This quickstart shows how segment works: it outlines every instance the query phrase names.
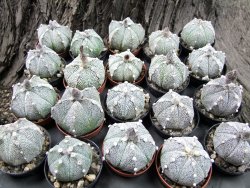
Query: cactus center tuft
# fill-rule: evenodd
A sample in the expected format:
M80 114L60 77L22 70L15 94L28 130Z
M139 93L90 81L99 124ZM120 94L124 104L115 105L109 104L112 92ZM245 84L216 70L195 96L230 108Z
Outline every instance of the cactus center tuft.
M138 141L138 137L134 129L135 128L131 128L127 130L128 141L135 143L139 142Z
M226 74L226 83L228 84L233 82L236 81L237 76L236 75L236 70L233 70L229 72Z

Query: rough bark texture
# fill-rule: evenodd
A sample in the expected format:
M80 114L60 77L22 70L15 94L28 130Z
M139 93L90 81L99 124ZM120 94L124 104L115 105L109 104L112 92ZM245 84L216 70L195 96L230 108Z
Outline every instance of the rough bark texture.
M142 23L148 33L160 28L168 26L173 32L178 33L186 23L195 17L211 20L216 32L216 48L226 52L229 69L237 69L239 82L244 86L244 107L242 116L244 120L250 122L250 57L250 5L249 0L240 0L236 1L232 0L224 1L226 0L148 0L144 1L140 0L73 0L69 1L63 0L0 0L0 7L0 85L9 86L18 80L23 74L17 70L22 69L25 55L29 49L33 48L37 40L37 34L36 29L42 23L47 23L51 19L55 19L62 24L69 25L72 30L83 30L87 28L93 28L103 37L107 36L108 28L111 19L120 20L130 16L134 21Z

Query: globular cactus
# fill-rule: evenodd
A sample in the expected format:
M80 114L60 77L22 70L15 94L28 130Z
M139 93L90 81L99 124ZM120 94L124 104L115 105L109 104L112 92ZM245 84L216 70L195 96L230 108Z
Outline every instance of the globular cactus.
M227 72L226 76L222 76L219 78L210 81L205 85L201 88L201 102L203 106L204 106L206 110L216 116L224 117L236 113L241 105L242 99L242 86L235 83L236 79L236 71L232 71L228 73Z
M187 23L184 27L181 33L181 39L186 47L187 47L192 50L193 49L195 49L203 47L208 43L213 44L215 40L215 32L213 27L210 21L194 18L194 19Z
M179 49L179 37L175 34L171 33L169 30L169 28L165 28L162 30L158 30L154 32L152 32L149 36L149 49L152 53L153 54L162 55L160 54L165 55L170 52L174 51L177 53Z
M54 106L57 100L57 94L52 86L46 81L35 75L28 80L28 78L21 83L20 83L13 85L13 94L11 104L11 111L18 117L24 117L28 119L28 120L35 121L41 119L47 118L50 113L52 105L53 106Z
M67 136L59 143L59 144L50 149L47 155L49 170L58 181L62 181L64 182L77 180L85 176L88 172L92 162L92 152L93 152L89 144L86 143L77 139Z
M24 118L19 118L16 122L9 124L1 125L0 128L0 160L1 160L8 164L12 166L16 166L31 162L34 158L38 156L42 151L42 148L45 141L45 137L43 133L38 126Z
M103 123L104 119L104 112L102 108L98 91L94 87L88 88L83 89L85 90L79 90L76 88L67 87L62 97L52 109L51 112L51 116L61 128L72 135L76 136L80 136L88 133L92 131L98 127Z
M106 161L107 161L113 166L126 172L132 173L136 173L147 166L153 158L153 156L157 148L154 141L152 137L140 121L137 122L116 123L110 126L107 134L104 140L103 145L103 155Z
M63 70L64 74L64 77L67 83L70 87L75 87L81 90L85 88L94 86L97 90L104 82L105 78L105 71L104 66L102 61L97 58L86 57L83 53L83 48L81 45L80 49L80 53L70 64L66 65L65 69Z
M80 52L79 50L81 46L83 46L85 54L90 57L98 57L103 50L104 48L104 44L102 38L92 29L88 29L82 32L81 32L77 30L76 31L71 42L70 49L71 52L74 57L79 56L77 55L81 53Z
M109 26L109 44L111 49L120 51L124 51L128 49L132 51L136 49L140 45L144 42L145 31L141 24L137 24L132 21L128 16L127 18L122 21L116 21L112 20Z
M50 78L56 75L61 70L63 62L56 52L49 48L45 46L38 44L35 50L29 50L28 55L26 59L26 67L31 74L40 76L42 78Z
M248 124L241 123L237 122L223 122L217 127L213 137L213 143L215 152L222 158L229 163L230 163L236 166L246 165L250 165L250 129Z
M203 47L196 50L194 50L189 54L188 61L189 68L191 69L192 74L202 78L202 80L209 80L217 77L221 75L225 62L225 53L221 52L222 51L217 51L209 44L207 44L207 45Z
M149 69L149 75L148 79L154 84L159 87L165 90L174 89L175 89L183 85L188 78L189 74L188 68L181 61L178 57L174 51L172 51L165 56L165 55L155 55L151 62Z
M126 51L118 54L112 55L110 55L109 58L108 62L109 70L110 75L113 80L123 82L125 81L132 82L138 79L141 74L144 62L134 56L129 50Z
M165 129L182 130L192 125L194 119L194 115L193 102L191 98L187 96L182 96L177 93L171 90L168 92L160 98L157 102L153 104L153 108L154 116L157 120L162 128Z
M211 166L211 160L207 152L203 148L201 144L196 137L173 137L175 138L170 137L169 139L165 140L161 151L160 158L160 162L163 173L170 179L178 184L185 186L189 186L194 187L197 185L207 177Z
M48 47L52 49L56 52L59 53L64 52L69 48L72 37L72 32L68 26L64 26L57 23L56 20L52 21L50 20L48 25L42 23L38 29L38 35L39 43Z
M143 89L140 88L134 85L127 82L124 82L108 90L106 104L109 111L113 116L122 120L135 120L140 118L140 117L143 113L145 109L145 103L150 101L149 100L149 94L144 94Z

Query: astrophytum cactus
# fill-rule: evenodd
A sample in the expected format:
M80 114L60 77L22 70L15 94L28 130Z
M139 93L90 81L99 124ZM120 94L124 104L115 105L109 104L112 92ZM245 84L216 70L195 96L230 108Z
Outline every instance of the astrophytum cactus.
M45 139L45 137L43 133L38 126L24 118L19 118L16 122L9 124L1 125L0 128L0 160L1 160L8 164L12 166L16 166L31 162L34 158L38 156L42 151L42 147L44 143Z
M109 72L110 75L113 80L123 82L125 81L132 82L138 79L141 74L144 62L134 56L129 50L126 51L118 54L110 55L108 60Z
M64 52L69 48L72 37L72 32L68 26L64 26L57 23L56 20L52 21L50 20L48 25L42 23L38 29L38 35L39 43L48 47L52 49L56 52L59 53Z
M155 55L151 62L149 69L148 78L153 84L164 90L175 89L183 85L185 81L187 81L189 74L188 68L181 61L178 57L174 51L172 51L165 56L165 55Z
M94 87L88 88L83 89L85 90L79 90L76 88L67 87L62 97L52 109L51 112L51 116L62 129L74 136L80 136L88 133L92 131L98 127L103 123L104 119L104 112L102 108L98 91Z
M217 51L209 44L207 44L207 45L203 47L196 50L194 50L189 54L188 61L188 65L192 73L192 74L197 76L203 80L209 80L220 76L222 72L225 62L225 53L221 52L222 51Z
M28 55L26 59L26 67L30 73L30 74L39 76L42 78L50 78L56 75L60 71L62 67L62 63L63 63L61 59L56 52L49 48L45 46L38 44L35 50L29 50Z
M149 94L145 94L143 90L143 89L140 88L134 85L127 82L124 82L108 90L106 103L108 111L115 117L122 120L138 120L141 116L143 113L145 109L145 103L150 101L149 100Z
M213 137L213 143L215 152L222 158L229 163L230 163L236 166L246 165L247 167L250 163L250 129L248 124L241 123L237 122L223 122L217 127Z
M85 176L88 172L92 162L92 150L90 146L86 143L77 139L66 136L59 144L50 149L47 155L49 170L58 181L62 181L64 182L77 180Z
M111 49L120 51L124 51L128 49L132 51L136 49L140 45L144 42L145 31L141 24L137 24L132 21L128 16L127 18L122 21L116 21L112 20L109 26L109 45Z
M153 104L153 108L154 116L157 120L162 128L165 129L182 130L192 125L194 119L194 115L193 102L191 98L187 96L182 96L177 93L171 90L168 92L160 98L157 102Z
M102 61L97 58L86 57L83 53L83 48L81 45L80 49L81 51L80 53L70 64L66 65L65 69L63 70L64 74L64 78L69 86L71 87L75 87L81 90L85 88L94 86L97 90L104 82L105 78L105 71L104 66Z
M185 46L192 50L193 49L195 49L203 47L208 43L213 44L215 40L215 32L213 27L210 21L203 20L195 18L194 19L187 23L184 27L181 33L181 39Z
M157 148L154 141L152 137L140 121L136 122L116 123L110 126L108 132L104 140L103 145L103 155L106 161L107 161L113 166L126 172L131 173L136 173L146 167L151 161Z
M161 151L160 158L160 162L163 173L170 179L178 184L185 186L189 186L194 187L197 185L207 177L211 166L211 160L207 152L203 148L201 144L197 139L197 137L173 137L175 138L170 137L169 139L165 140Z
M42 119L47 118L50 113L52 105L53 106L54 106L57 100L57 94L52 86L46 81L35 75L28 80L28 78L21 83L14 84L13 87L13 94L11 104L11 111L18 117L24 117L30 120L34 121Z
M177 53L179 49L179 37L175 34L171 33L169 30L169 28L164 28L163 30L159 30L151 33L149 37L149 49L152 53L153 54L162 55L160 54L165 55L170 52L174 51Z
M235 83L236 81L236 71L232 71L228 73L227 72L226 76L222 76L219 78L210 81L205 85L201 88L201 102L203 106L204 106L206 110L216 116L224 117L229 115L234 114L237 112L241 105L242 99L242 86Z

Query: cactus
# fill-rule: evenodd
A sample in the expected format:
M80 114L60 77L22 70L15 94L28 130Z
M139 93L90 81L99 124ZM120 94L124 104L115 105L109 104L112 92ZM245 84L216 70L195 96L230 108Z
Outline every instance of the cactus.
M45 46L38 44L35 50L29 50L28 55L26 59L26 67L32 75L37 75L41 77L42 78L50 78L56 75L61 69L62 65L62 61L58 54L49 48Z
M48 25L43 24L42 23L38 29L38 35L39 43L48 47L54 50L55 52L60 53L65 51L69 48L72 37L72 32L68 26L63 26L57 23L56 20L52 21L50 20Z
M209 81L206 85L205 84L201 90L201 102L203 106L204 106L206 110L216 116L223 117L236 113L241 105L242 99L242 86L235 83L236 79L236 71L232 71L226 74L226 76L222 76L219 78Z
M171 90L168 92L160 98L157 102L153 104L153 108L154 116L157 120L162 128L165 129L182 130L192 125L193 123L194 115L193 102L191 98L187 96L182 96L177 93Z
M66 136L59 144L50 149L47 155L49 170L56 179L64 182L77 180L85 176L88 172L92 162L92 150L90 146L86 143L77 139Z
M13 94L11 104L11 110L17 117L26 118L29 120L34 121L41 119L47 118L50 113L52 105L53 106L54 106L57 100L57 94L52 86L46 81L35 75L33 76L32 76L30 80L27 79L20 83L13 85Z
M192 50L195 49L203 47L208 43L213 44L215 40L215 32L213 27L210 21L203 20L195 18L194 19L187 23L184 27L181 33L181 39L184 43L185 46Z
M165 56L165 55L155 55L155 56L152 60L149 69L149 75L148 79L155 85L165 90L174 89L175 89L183 85L188 78L189 74L188 68L183 64L174 51L172 51Z
M76 136L80 136L88 133L92 131L98 127L103 123L104 119L104 113L102 108L98 91L94 87L88 88L83 89L85 90L79 90L76 88L67 87L62 97L58 102L51 110L51 116L61 128L72 135Z
M127 82L124 82L108 90L106 104L109 111L113 116L122 120L134 120L139 119L143 112L144 112L145 106L145 102L149 101L149 94L144 94L143 89L140 88L134 85Z
M163 30L159 30L151 33L149 37L149 48L152 53L153 54L162 55L160 54L165 55L170 52L173 51L174 51L177 53L179 49L179 37L175 34L171 33L169 30L169 28L164 28Z
M42 131L33 123L24 118L19 118L16 122L9 124L1 125L0 128L0 160L1 160L8 164L12 166L16 166L31 162L34 158L38 156L42 151L42 147L43 147L45 141L45 137Z
M103 145L103 155L106 161L115 167L120 169L126 172L132 173L136 173L147 166L153 158L153 156L157 148L154 141L152 137L140 121L136 122L116 123L110 126L107 134L104 140Z
M168 178L177 183L184 186L189 186L194 187L197 185L208 176L208 173L211 167L211 160L207 152L203 148L201 144L196 137L173 137L175 138L170 137L169 139L165 140L161 151L160 158L160 162L162 171Z
M144 62L134 56L129 50L126 51L119 54L111 55L110 54L108 62L109 70L110 75L113 80L123 82L125 81L132 82L138 79L142 71L142 69Z
M134 23L128 16L127 18L122 21L116 21L112 20L109 26L109 42L110 48L115 50L122 51L129 49L132 51L136 49L140 45L142 44L144 40L145 32L144 28L139 24Z
M83 46L85 52L87 56L92 57L98 57L103 50L104 48L104 44L102 38L92 29L88 29L82 32L81 32L77 30L76 31L71 42L70 49L70 50L75 58L78 54L80 54L79 48L80 50L80 46Z
M81 90L85 88L94 86L97 90L104 82L105 78L105 71L104 66L102 61L97 58L86 57L83 53L83 46L81 46L80 49L80 53L70 64L66 65L65 69L63 70L64 74L64 77L67 83L70 87L75 87Z
M217 51L209 44L207 44L207 45L197 50L192 51L189 55L188 60L188 64L191 70L192 74L202 78L202 80L208 80L213 79L220 76L222 72L225 62L225 53L221 52L222 51Z
M222 122L216 129L213 138L213 143L215 152L222 158L229 163L230 163L236 166L245 165L249 165L250 163L250 129L248 124L241 123L237 122Z

